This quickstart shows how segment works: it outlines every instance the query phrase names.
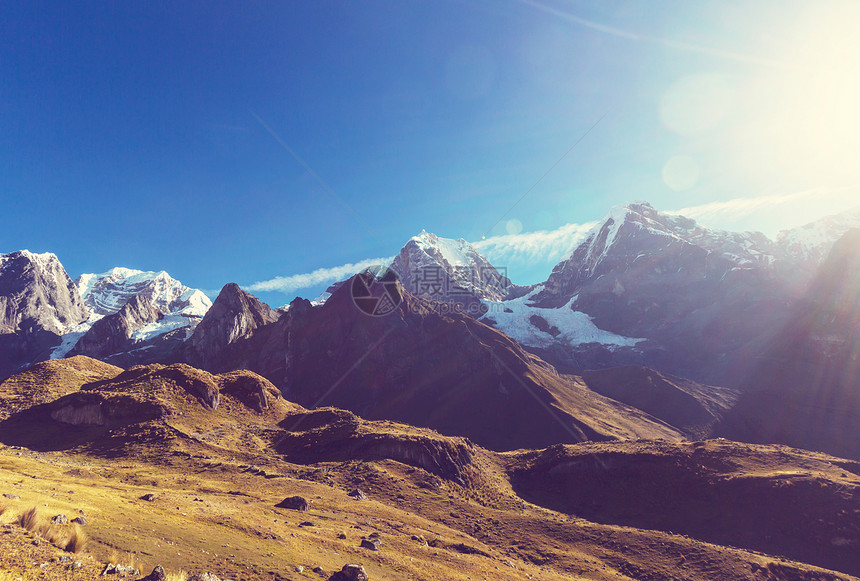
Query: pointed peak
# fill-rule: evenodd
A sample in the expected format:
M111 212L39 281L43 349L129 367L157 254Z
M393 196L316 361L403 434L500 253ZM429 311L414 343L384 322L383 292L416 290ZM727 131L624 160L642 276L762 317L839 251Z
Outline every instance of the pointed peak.
M631 209L638 209L636 208L646 209L652 211L656 211L654 207L648 201L640 199L641 200L634 200L626 204L627 207Z
M140 274L144 274L144 271L122 267L114 267L103 273L92 275L100 278L103 277L109 277L126 278Z
M412 241L428 244L436 244L438 241L438 237L433 233L428 232L423 228L420 233L410 239Z

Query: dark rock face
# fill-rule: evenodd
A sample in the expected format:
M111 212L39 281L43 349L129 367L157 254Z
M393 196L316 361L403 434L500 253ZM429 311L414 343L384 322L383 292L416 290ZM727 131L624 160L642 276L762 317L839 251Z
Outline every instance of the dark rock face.
M646 203L635 203L612 211L606 221L592 232L568 259L557 265L532 305L549 308L567 307L588 314L599 328L625 336L647 339L639 348L643 358L631 361L701 381L722 385L738 385L743 369L749 368L750 354L776 331L791 301L797 298L810 276L791 268L781 248L760 233L734 233L707 229L684 217L662 214ZM614 366L625 361L607 361Z
M89 314L80 297L74 284L54 254L35 254L24 250L7 254L0 254L0 378L4 378L20 367L49 358L50 348L59 344L59 335L65 327L84 322Z
M212 306L197 327L187 343L185 351L185 359L192 365L210 370L223 371L231 369L222 365L220 355L233 343L239 339L251 336L255 330L278 320L279 314L255 297L243 291L234 282L224 286Z
M757 442L774 442L831 453L843 457L860 458L860 368L860 343L857 338L860 327L860 228L845 234L834 246L804 298L795 305L788 320L771 343L759 363L744 383L745 391L718 431L729 438Z
M739 395L736 390L722 387L705 385L638 366L624 366L605 369L584 371L581 376L589 388L605 396L630 405L647 413L681 430L689 438L701 438L710 436L714 427L737 401Z
M135 295L117 312L96 321L70 352L68 356L83 355L95 358L104 358L127 349L131 348L131 338L133 333L147 324L159 321L163 318L163 314L153 306L149 298L144 295Z

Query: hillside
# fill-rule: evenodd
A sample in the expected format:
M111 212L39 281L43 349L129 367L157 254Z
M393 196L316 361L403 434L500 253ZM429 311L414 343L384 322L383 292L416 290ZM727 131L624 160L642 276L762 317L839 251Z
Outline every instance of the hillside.
M86 514L87 548L72 560L123 563L147 573L158 563L170 571L211 572L223 579L327 579L349 562L362 565L371 579L548 579L851 579L860 569L856 548L860 538L854 515L860 480L856 463L783 447L742 445L726 441L687 443L610 442L557 446L544 450L495 453L463 440L393 422L369 421L337 408L306 410L280 398L267 380L248 372L213 375L184 365L135 367L14 415L0 425L1 521L11 523L33 506L44 516ZM34 537L11 524L0 538L0 567L19 572L23 579L55 579L59 566L37 567L22 559ZM278 507L284 499L299 495L308 501L307 511Z

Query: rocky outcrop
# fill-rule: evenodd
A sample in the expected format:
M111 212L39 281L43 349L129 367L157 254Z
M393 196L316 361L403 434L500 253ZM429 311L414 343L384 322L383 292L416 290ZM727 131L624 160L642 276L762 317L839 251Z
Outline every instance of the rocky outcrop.
M289 414L279 425L286 430L277 443L276 450L291 461L301 463L332 462L359 460L369 461L383 459L389 459L420 468L432 474L462 485L468 485L474 475L471 467L475 450L471 443L461 438L447 438L436 435L419 435L406 426L384 430L373 422L365 422L348 411L331 408L323 408L318 410Z
M170 412L166 406L157 402L142 399L122 394L79 392L64 397L48 405L50 416L53 420L66 424L77 426L90 426L113 427L142 422L169 416Z
M243 291L234 282L224 286L213 304L196 328L187 343L185 351L185 359L194 366L213 371L225 371L231 369L222 364L221 354L238 339L250 337L257 329L278 320L279 314L255 297Z
M343 566L342 570L330 576L329 581L368 581L369 578L363 566L355 564L348 564Z
M268 380L254 373L244 370L240 370L217 375L216 379L221 393L234 397L250 409L258 412L262 412L270 408L270 403L280 398L280 391Z
M118 312L104 317L95 322L89 330L83 335L68 355L83 355L95 358L104 358L131 348L131 340L133 333L150 323L157 322L163 318L163 314L153 306L149 298L144 295L133 295L129 300Z
M308 511L310 506L307 499L301 496L292 496L283 499L282 501L275 505L278 508L284 508L299 511Z
M11 376L0 383L0 418L4 418L14 413L33 406L49 402L77 391L86 384L113 378L122 373L123 369L83 356L41 362Z
M91 381L80 385L78 374L54 374L40 373L34 378L60 382L69 377L73 391L52 385L42 386L48 402L15 411L0 421L0 442L43 450L68 449L78 447L100 454L112 455L128 446L139 446L145 442L145 450L159 455L177 439L199 443L211 441L224 435L230 443L251 441L256 452L260 434L277 434L276 423L286 415L303 409L280 398L277 389L265 379L249 371L239 371L221 375L214 375L184 364L135 366L124 371L79 355L69 361L92 362L105 368L100 375L91 375ZM22 373L19 383L8 383L13 388L33 373ZM62 367L62 360L45 366Z
M754 446L720 439L685 443L649 442L609 442L567 446L561 445L511 456L508 471L513 488L522 499L564 514L572 514L590 521L653 530L670 531L712 543L746 548L856 575L860 570L856 547L860 540L860 529L854 512L860 491L855 478L838 467L838 458L779 446Z
M60 343L59 335L68 327L85 321L89 314L80 297L74 284L55 255L49 253L37 254L23 250L7 254L0 254L0 379L4 378L19 368L49 358L51 348Z

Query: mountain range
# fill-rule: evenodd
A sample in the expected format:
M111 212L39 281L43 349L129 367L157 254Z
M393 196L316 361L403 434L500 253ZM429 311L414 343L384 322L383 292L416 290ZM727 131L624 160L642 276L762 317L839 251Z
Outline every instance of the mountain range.
M825 284L856 252L851 227L860 225L860 214L846 214L782 233L774 241L757 232L735 233L708 228L682 216L659 212L645 201L613 208L540 285L518 286L466 241L446 239L424 232L410 239L388 267L396 278L394 308L385 316L369 316L357 307L355 287L381 288L378 279L365 273L334 285L315 303L300 298L275 311L234 284L225 285L213 304L201 291L186 287L165 273L116 268L101 274L83 274L73 282L55 255L23 251L0 255L0 347L0 378L50 357L85 355L119 366L185 363L216 373L248 368L267 378L289 399L303 406L335 405L371 419L390 419L467 437L491 449L506 450L565 442L638 438L682 439L726 432L757 441L793 441L790 434L736 418L759 414L775 374L765 372L763 362L794 357L785 337L809 336L820 347L822 331L802 316L810 303L838 293L842 305L860 286L847 278L838 290ZM856 355L850 324L841 334L828 334L829 348L840 352L823 363L832 375L852 366ZM835 451L833 436L796 440L826 451ZM839 391L832 380L829 390L855 408L851 389Z
M508 579L643 579L848 580L860 576L860 444L860 215L840 215L769 239L760 233L718 231L637 201L611 210L538 285L518 285L467 242L421 232L388 263L338 281L313 302L299 297L275 310L234 283L225 284L214 300L163 273L117 268L71 279L55 255L20 251L0 256L0 506L0 567L26 579L90 578L114 574L139 581L187 578L181 571L213 571L230 579Z

